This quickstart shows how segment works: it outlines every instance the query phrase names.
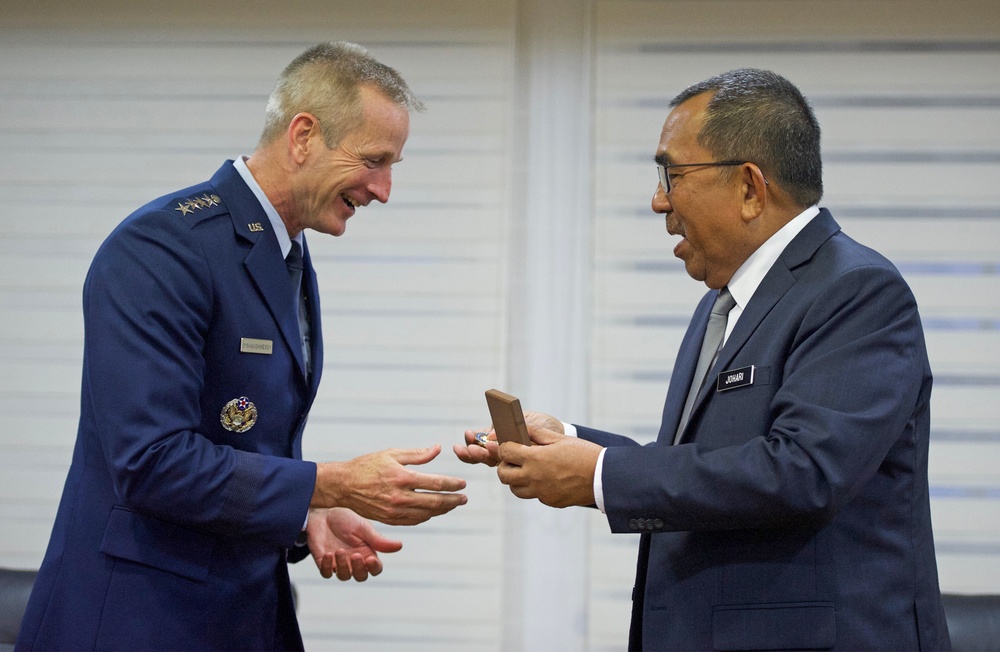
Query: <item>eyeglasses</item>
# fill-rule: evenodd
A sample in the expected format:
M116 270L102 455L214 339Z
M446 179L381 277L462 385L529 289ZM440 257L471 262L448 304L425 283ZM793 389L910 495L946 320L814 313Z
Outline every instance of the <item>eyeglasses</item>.
M660 185L663 187L665 193L669 194L672 190L671 181L671 175L669 170L677 168L698 167L709 167L732 166L743 165L747 161L730 161L700 163L680 164L657 164Z

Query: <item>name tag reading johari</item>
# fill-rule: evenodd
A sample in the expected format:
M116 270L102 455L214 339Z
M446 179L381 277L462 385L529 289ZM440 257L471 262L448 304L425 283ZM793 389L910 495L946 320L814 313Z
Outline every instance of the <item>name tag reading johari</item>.
M754 379L755 365L724 371L719 374L717 381L717 392L721 392L741 387L752 386Z

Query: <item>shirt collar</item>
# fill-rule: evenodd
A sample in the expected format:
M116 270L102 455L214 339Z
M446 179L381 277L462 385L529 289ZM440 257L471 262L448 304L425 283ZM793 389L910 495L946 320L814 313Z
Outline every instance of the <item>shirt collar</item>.
M737 304L741 309L746 306L767 273L787 246L804 227L820 212L818 206L811 206L784 225L757 249L737 270L727 285Z
M233 163L234 167L257 199L267 216L278 241L282 257L286 258L291 248L291 240L288 234L286 226L266 195L254 178L246 164L246 157L241 156L234 159ZM304 247L304 236L300 232L294 239Z

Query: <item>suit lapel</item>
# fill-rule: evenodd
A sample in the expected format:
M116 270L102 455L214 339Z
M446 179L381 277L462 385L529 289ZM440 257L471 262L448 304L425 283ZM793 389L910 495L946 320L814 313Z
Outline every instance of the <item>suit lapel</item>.
M243 263L261 295L268 310L277 324L284 340L296 362L300 374L305 378L305 367L293 295L290 289L287 269L282 262L281 254L276 239L272 237L261 237Z
M284 341L291 353L304 380L305 370L294 299L289 287L288 271L284 264L279 245L266 213L231 163L226 163L213 177L211 182L228 207L237 236L253 245L243 263L249 276L256 287L267 309L278 326ZM315 288L314 275L311 285Z
M656 441L662 445L668 445L672 443L678 427L683 409L693 378L710 315L712 306L718 293L710 290L703 298L697 307L683 339L673 368L663 411L660 430Z
M716 379L722 371L728 369L731 362L755 332L764 319L796 281L795 269L808 262L823 243L841 229L827 209L821 209L820 214L813 218L788 245L772 266L756 290L722 349L714 366L709 370L704 384L695 401L682 441L688 440L691 427L696 421L696 413L711 394L715 393ZM703 337L708 317L706 313L700 319L705 322L700 331ZM701 340L699 338L694 358L696 362ZM690 378L694 369L688 372L689 381L685 384L685 388L690 387ZM679 412L674 426L679 420Z

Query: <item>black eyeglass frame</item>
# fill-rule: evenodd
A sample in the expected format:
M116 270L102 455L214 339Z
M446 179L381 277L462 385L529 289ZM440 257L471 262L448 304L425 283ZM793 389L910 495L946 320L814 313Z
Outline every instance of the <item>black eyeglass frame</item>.
M672 168L703 167L736 166L751 162L747 161L728 160L728 161L680 164L664 164L656 163L660 184L663 188L665 193L669 194L672 190L667 169ZM766 177L763 181L768 184Z

